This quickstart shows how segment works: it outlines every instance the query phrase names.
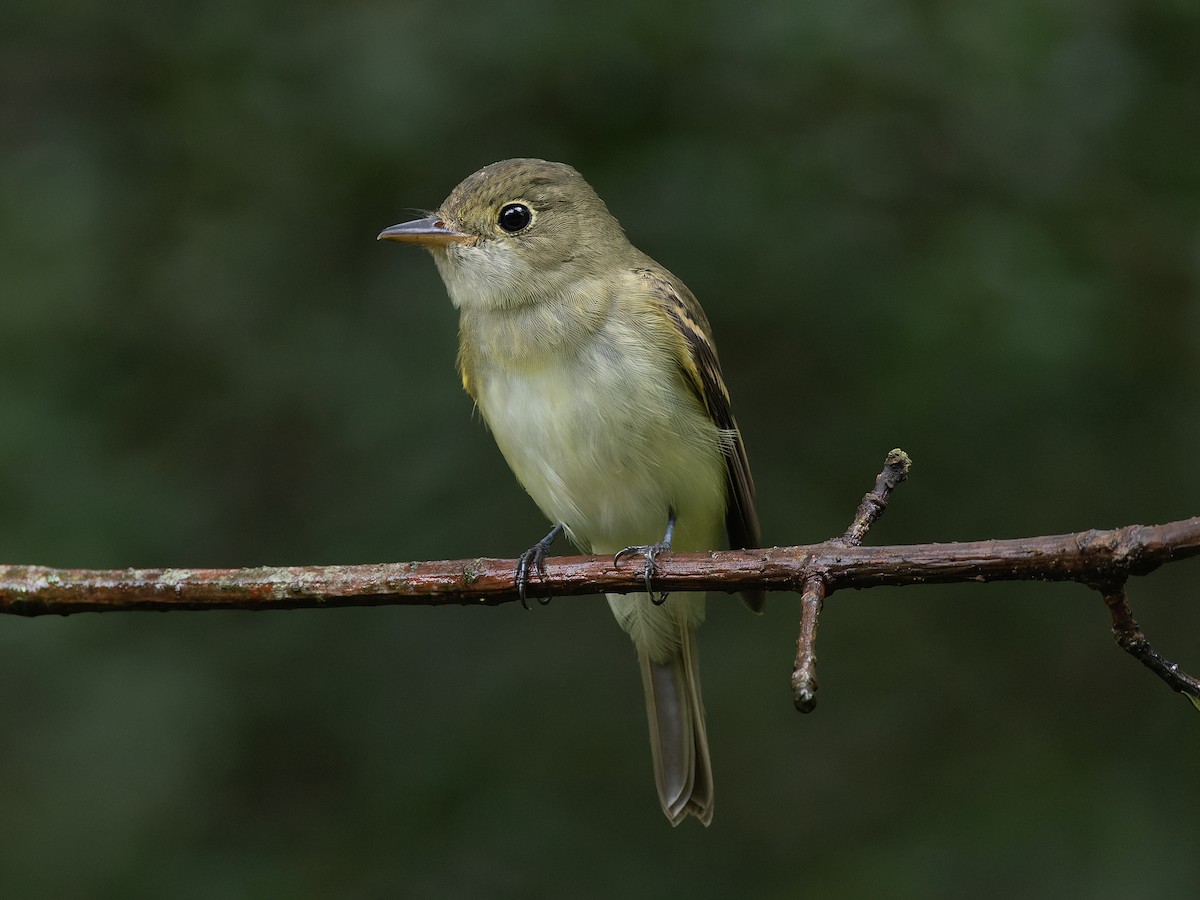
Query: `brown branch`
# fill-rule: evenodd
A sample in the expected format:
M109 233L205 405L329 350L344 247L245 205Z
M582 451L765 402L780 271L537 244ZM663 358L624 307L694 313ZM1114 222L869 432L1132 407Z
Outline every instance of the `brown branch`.
M1118 529L1019 539L863 547L848 546L838 539L814 545L750 550L678 553L658 558L653 583L655 590L734 592L750 588L797 592L811 572L820 572L832 590L937 583L1013 581L1072 581L1091 586L1130 575L1145 575L1169 561L1200 555L1200 516L1154 526L1133 525ZM513 578L515 559L478 558L467 560L335 566L273 567L238 569L136 569L114 570L61 569L26 565L0 565L0 613L28 616L139 610L293 609L386 605L494 605L519 601ZM614 567L610 557L572 556L547 559L546 574L529 584L529 597L642 592L646 591L640 567Z
M849 546L837 539L814 545L763 549L674 554L657 559L654 590L734 592L750 588L796 592L812 572L818 572L832 590L937 583L1016 581L1072 581L1091 586L1110 583L1128 575L1144 575L1169 562L1200 554L1200 516L1163 524L1019 539L863 547ZM387 605L494 605L519 601L513 578L516 560L479 558L467 560L336 566L274 567L239 569L136 569L114 570L60 569L26 565L0 565L0 613L29 616L140 610L262 610ZM614 567L611 558L574 556L547 559L546 573L529 584L529 597L645 592L641 567Z
M737 591L754 588L802 593L801 633L794 682L797 706L811 708L816 689L814 644L821 603L837 589L939 583L1010 581L1073 581L1101 591L1111 609L1118 644L1200 708L1200 683L1154 652L1133 619L1123 588L1128 577L1145 575L1166 563L1200 554L1200 516L1154 526L1133 525L1110 530L1006 540L865 547L857 545L886 506L892 490L907 474L907 457L893 452L873 491L866 495L851 526L842 537L808 546L669 555L658 559L652 586L659 591ZM365 565L230 569L159 569L83 570L0 564L0 614L29 616L140 610L258 610L390 605L495 605L519 600L513 577L516 560L483 559ZM614 567L611 557L577 557L547 559L545 575L529 584L527 595L537 597L645 591L640 567Z

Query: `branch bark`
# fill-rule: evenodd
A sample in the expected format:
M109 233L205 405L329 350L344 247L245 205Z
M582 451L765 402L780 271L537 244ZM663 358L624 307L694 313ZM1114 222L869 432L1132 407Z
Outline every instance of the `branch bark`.
M1135 623L1125 595L1125 582L1175 560L1200 555L1200 516L1153 526L1130 525L1122 528L1018 539L864 547L857 544L886 505L889 494L907 473L907 457L893 450L874 490L867 494L845 535L819 544L768 549L672 554L658 558L652 584L656 591L738 591L749 588L801 593L804 599L797 665L793 677L797 708L811 707L816 686L814 649L817 617L825 598L839 589L938 583L1012 581L1072 581L1101 592L1112 613L1118 644L1200 708L1200 683L1157 654ZM105 570L61 569L30 565L0 565L0 614L31 616L142 610L259 610L391 605L497 605L520 600L514 581L515 559L478 558L467 560L360 565L209 569L182 568ZM575 556L547 559L545 575L536 575L526 590L530 598L645 591L642 566L614 566L612 558Z
M936 583L1015 581L1072 581L1093 587L1148 573L1171 561L1200 555L1200 516L1163 524L1019 539L865 547L848 545L837 539L813 545L664 555L657 560L653 583L655 591L738 591L749 588L797 592L812 573L824 577L829 591ZM0 613L28 616L143 610L263 610L388 605L495 605L519 601L513 578L516 559L477 558L464 560L357 565L210 569L188 568L100 570L52 568L32 565L0 565ZM529 597L557 597L646 591L641 566L614 566L610 557L574 556L547 559L545 577L535 576L528 588Z

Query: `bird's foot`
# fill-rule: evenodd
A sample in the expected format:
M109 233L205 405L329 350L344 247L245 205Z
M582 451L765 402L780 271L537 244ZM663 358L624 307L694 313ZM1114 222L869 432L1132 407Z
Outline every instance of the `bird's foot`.
M553 542L563 532L563 527L560 523L549 533L532 547L518 557L514 577L520 600L523 607L528 610L526 591L532 572L536 571L539 575L544 577L546 573L545 562ZM548 604L552 597L538 598L538 602L543 606Z
M651 545L638 545L628 546L617 552L613 559L614 566L619 566L621 558L627 555L640 554L645 557L644 576L646 590L650 597L652 603L657 606L665 602L669 595L666 591L656 596L651 584L651 579L656 570L656 559L662 554L671 552L670 540Z

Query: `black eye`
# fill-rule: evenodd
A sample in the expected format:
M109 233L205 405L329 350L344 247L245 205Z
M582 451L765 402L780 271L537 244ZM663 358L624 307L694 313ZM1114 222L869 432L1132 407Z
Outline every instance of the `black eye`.
M510 203L501 208L497 222L503 230L510 233L514 233L520 231L529 225L532 217L530 210L525 205L518 203Z

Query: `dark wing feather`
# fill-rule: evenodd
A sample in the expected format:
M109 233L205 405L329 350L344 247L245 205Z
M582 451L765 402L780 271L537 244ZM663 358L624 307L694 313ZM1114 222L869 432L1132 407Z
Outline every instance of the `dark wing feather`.
M760 527L756 511L754 486L743 442L732 413L730 397L722 377L709 323L699 303L685 285L665 270L644 268L637 273L647 281L651 294L657 298L684 340L686 353L680 364L690 384L714 423L733 437L722 447L726 465L727 495L726 528L731 548L750 549L761 546ZM766 601L763 591L746 591L741 594L747 606L760 613Z

